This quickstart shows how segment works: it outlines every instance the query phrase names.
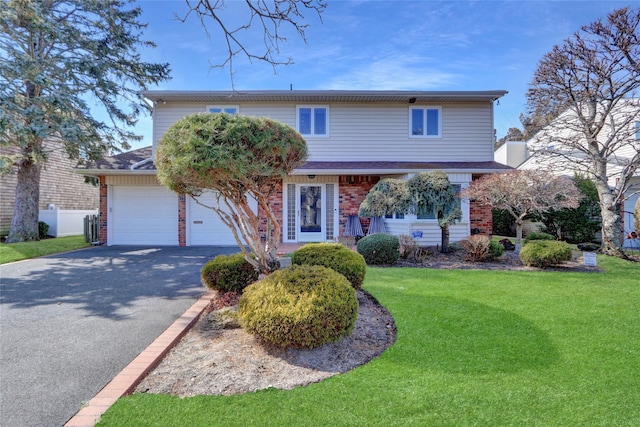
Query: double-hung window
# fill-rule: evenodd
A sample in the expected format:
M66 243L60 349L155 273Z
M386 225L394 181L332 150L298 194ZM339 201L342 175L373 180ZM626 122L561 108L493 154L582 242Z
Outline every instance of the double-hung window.
M424 107L410 107L410 136L420 138L437 138L441 137L441 107Z
M207 106L206 111L210 113L218 113L237 114L239 111L239 106L235 105L211 105Z
M297 106L297 129L300 134L304 136L329 136L329 110L328 106Z
M640 121L636 121L635 124L635 138L636 140L640 140Z

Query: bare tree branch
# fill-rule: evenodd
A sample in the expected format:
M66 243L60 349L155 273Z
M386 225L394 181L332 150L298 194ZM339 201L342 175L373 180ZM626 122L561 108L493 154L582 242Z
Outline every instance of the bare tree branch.
M208 38L212 38L210 24L222 31L222 37L225 43L227 55L221 62L210 62L212 68L224 68L228 66L232 85L234 91L234 59L239 55L246 57L251 63L255 60L271 64L275 72L278 65L289 65L293 63L292 58L280 59L281 52L280 44L288 40L283 34L285 28L294 29L306 44L306 30L310 25L304 23L305 19L304 11L309 11L316 14L321 19L327 4L325 0L243 0L246 7L246 16L243 22L238 24L231 24L224 14L227 5L225 0L185 0L189 9L184 16L175 15L180 22L185 22L190 15L196 15ZM262 32L263 48L253 48L251 41L255 36L252 31Z

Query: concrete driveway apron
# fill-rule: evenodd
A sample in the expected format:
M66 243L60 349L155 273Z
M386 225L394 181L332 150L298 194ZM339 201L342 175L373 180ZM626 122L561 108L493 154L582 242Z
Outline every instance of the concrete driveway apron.
M61 426L98 392L121 370L191 306L204 291L198 274L204 263L218 254L239 252L235 247L96 247L69 253L44 257L0 266L0 426Z

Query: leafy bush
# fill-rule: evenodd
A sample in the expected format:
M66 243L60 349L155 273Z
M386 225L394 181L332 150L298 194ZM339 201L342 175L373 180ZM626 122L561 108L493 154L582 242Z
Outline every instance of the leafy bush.
M532 241L549 240L555 240L555 238L553 235L543 232L532 232L528 234L527 234L524 240L525 245L526 244Z
M227 256L225 255L219 255L205 264L201 271L201 278L202 282L206 287L223 292L227 292L232 291L240 293L250 284L254 282L258 279L258 272L244 257L243 253L238 253Z
M358 253L362 255L368 265L395 264L399 257L399 242L398 237L390 234L382 233L376 233L365 237L358 241L357 246Z
M316 243L306 245L298 249L293 255L292 260L292 264L297 265L320 265L331 269L339 273L343 274L355 289L361 288L366 272L366 264L364 258L359 254L338 243Z
M461 245L463 249L466 261L475 262L481 262L494 260L502 256L504 248L500 243L492 241L488 236L480 235L475 235L466 240L462 241Z
M42 221L38 221L39 238L44 238L48 236L49 225L46 223Z
M399 244L399 255L401 258L416 262L422 262L429 255L433 253L427 249L420 247L418 242L410 235L403 234L398 236Z
M343 275L323 266L293 265L286 269L277 271L265 278L247 287L239 302L238 319L241 326L248 332L269 343L283 348L290 347L311 349L347 336L352 332L357 319L358 303L355 290Z
M544 240L530 242L521 249L520 258L524 265L543 268L555 265L561 264L572 259L571 247L565 242Z

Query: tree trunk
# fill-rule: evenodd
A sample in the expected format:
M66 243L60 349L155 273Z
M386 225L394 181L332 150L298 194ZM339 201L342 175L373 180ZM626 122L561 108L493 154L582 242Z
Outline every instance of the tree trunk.
M516 227L516 234L515 249L514 253L519 254L522 247L523 222L523 218L517 218L515 223Z
M614 202L613 195L608 191L600 196L601 203L602 223L602 252L607 255L626 258L622 248L623 246L624 230L620 213L620 204Z
M626 258L623 249L624 230L620 213L621 204L616 200L609 186L607 179L607 174L606 163L596 163L596 174L597 178L595 181L596 188L598 192L602 221L602 252L607 255Z
M21 161L18 167L14 209L9 234L6 241L8 243L39 240L39 230L38 226L39 212L39 186L42 164L29 157L25 157Z
M441 226L441 242L442 246L441 249L441 253L445 253L445 254L449 253L450 249L449 246L450 236L448 224L443 226Z

